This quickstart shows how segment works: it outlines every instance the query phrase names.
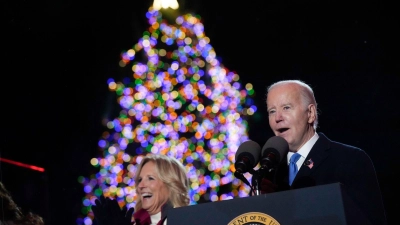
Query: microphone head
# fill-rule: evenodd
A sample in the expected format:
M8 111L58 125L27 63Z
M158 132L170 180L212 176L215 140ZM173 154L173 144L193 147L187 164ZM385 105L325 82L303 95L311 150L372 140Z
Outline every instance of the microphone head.
M259 144L253 141L249 140L247 140L241 144L236 152L235 157L235 167L238 172L243 173L247 172L251 169L255 167L259 161L260 156L261 152L261 148Z
M289 150L288 142L283 138L278 136L274 136L270 138L269 138L265 144L262 149L262 158L268 157L272 153L274 156L274 160L276 163L280 163Z

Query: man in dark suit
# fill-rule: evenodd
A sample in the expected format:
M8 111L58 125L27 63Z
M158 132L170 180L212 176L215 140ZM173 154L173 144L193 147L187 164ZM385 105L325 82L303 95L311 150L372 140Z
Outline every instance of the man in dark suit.
M276 136L283 137L288 143L289 147L289 151L287 155L274 173L273 181L265 180L262 181L261 190L266 190L263 192L281 191L340 182L345 189L348 195L361 210L365 217L370 221L372 225L382 225L387 224L381 193L374 166L369 156L362 150L358 148L329 140L323 133L316 132L318 121L317 105L313 91L310 86L299 80L286 80L275 83L268 88L267 97L267 107L270 127ZM289 180L289 160L295 153L299 154L296 164L298 171L291 184Z

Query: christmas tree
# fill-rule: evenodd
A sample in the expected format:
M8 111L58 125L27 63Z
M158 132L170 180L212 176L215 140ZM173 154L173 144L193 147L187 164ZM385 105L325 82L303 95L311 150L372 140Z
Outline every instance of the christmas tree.
M90 161L97 172L89 177L79 177L79 181L83 186L86 194L83 199L82 217L77 220L77 224L93 224L93 214L90 207L100 195L117 199L121 206L134 207L136 198L135 184L136 166L146 154L164 154L178 159L185 165L190 183L190 194L191 204L197 204L202 202L226 200L235 197L248 196L249 187L234 177L234 169L235 154L240 144L249 139L247 118L257 111L252 98L254 92L252 84L242 85L238 74L223 66L204 31L200 16L189 13L177 17L173 24L168 23L160 11L150 7L146 15L149 25L148 29L134 46L121 54L120 66L131 75L121 81L117 81L111 78L108 81L109 90L116 94L120 110L117 118L104 118L105 130L98 143L100 155Z

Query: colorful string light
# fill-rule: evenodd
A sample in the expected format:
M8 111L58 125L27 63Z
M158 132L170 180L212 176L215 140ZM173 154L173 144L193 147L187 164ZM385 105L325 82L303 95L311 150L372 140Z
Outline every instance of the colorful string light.
M82 217L78 218L77 224L91 225L94 217L90 208L96 198L102 195L117 199L121 206L135 207L136 196L134 177L136 173L136 166L147 153L164 154L178 159L185 165L190 183L190 194L191 204L197 204L201 201L217 201L231 199L237 196L248 196L249 188L233 176L236 150L242 142L248 140L248 125L245 118L252 115L258 110L251 97L254 93L253 87L250 83L243 87L237 74L224 67L217 58L216 53L204 31L204 27L199 16L188 14L178 17L174 25L167 24L159 11L149 8L147 16L150 27L134 47L123 53L119 65L132 70L132 78L118 82L113 79L108 80L108 88L117 94L117 100L121 109L118 117L104 122L106 129L98 143L101 154L89 162L99 171L89 177L79 177L78 181L83 185L86 194L83 200ZM223 192L220 187L229 185Z

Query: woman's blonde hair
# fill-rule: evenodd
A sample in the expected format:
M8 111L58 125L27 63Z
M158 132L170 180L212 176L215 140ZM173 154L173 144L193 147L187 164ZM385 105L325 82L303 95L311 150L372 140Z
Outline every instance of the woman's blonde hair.
M149 154L144 157L138 166L136 175L135 180L136 186L138 183L139 175L144 165L149 162L154 162L156 169L156 173L160 180L166 185L169 192L168 202L174 207L178 207L185 206L189 205L190 201L188 194L189 188L189 181L186 174L186 170L182 163L176 159L165 155L157 154ZM140 198L136 201L135 212L136 212L142 208L142 203Z

